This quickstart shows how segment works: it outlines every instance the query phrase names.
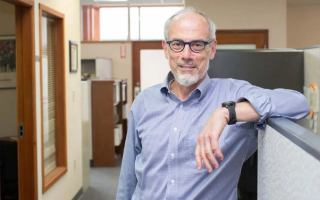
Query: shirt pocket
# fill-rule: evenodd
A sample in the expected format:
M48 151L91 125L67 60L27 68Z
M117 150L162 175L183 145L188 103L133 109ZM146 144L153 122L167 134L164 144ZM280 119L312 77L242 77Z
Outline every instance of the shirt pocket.
M187 164L190 166L197 168L195 156L195 150L197 143L198 136L199 136L204 126L191 126L187 132L188 133L187 138L187 142L188 154L189 158L187 160ZM224 131L221 134L218 142L220 150L226 144L226 140L227 130L226 132L227 126ZM204 168L204 165L203 166Z

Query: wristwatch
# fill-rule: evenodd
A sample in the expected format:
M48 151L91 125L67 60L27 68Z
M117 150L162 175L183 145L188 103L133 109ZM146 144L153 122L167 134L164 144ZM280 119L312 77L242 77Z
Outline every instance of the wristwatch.
M228 125L231 125L236 123L237 121L235 109L235 106L236 102L232 101L227 101L222 103L222 107L226 107L228 109L229 113L229 120Z

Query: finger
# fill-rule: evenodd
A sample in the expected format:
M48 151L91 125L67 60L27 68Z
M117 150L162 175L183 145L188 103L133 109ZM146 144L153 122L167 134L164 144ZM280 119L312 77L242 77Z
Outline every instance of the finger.
M219 165L213 153L213 151L211 145L210 140L211 139L207 138L205 140L205 154L207 159L212 163L215 168L218 168L219 166Z
M209 161L206 156L205 149L205 140L209 140L209 138L204 138L202 136L200 141L201 147L201 157L204 163L204 164L210 174L212 171L212 167Z
M222 159L223 161L224 157L219 147L219 144L217 139L211 138L211 146L212 150L221 161Z
M198 169L201 170L202 166L201 158L200 145L199 140L197 140L197 143L195 151L195 156Z

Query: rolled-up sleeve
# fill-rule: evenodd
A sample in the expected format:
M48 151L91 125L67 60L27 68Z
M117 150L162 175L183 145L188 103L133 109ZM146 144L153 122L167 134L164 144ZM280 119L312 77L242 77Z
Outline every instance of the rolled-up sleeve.
M136 157L141 151L141 146L138 140L139 140L136 134L135 123L133 112L131 111L130 113L128 130L123 157L121 167L120 177L119 180L117 194L117 200L131 200L137 184L137 179L135 173L135 163Z
M239 81L235 80L232 87L237 90L235 99L239 102L245 101L249 101L252 106L261 117L254 126L259 129L264 128L268 118L273 117L283 117L294 120L298 120L307 116L310 112L310 108L306 99L301 93L293 90L283 89L274 89L274 90L259 88L261 87L254 86L249 83L245 81Z

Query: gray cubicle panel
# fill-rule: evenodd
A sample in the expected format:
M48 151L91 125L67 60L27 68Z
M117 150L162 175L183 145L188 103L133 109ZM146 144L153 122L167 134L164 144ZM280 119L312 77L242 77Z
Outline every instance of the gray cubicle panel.
M245 80L254 85L268 89L283 88L295 90L303 93L304 79L304 55L302 50L217 50L216 54L214 59L210 61L210 66L208 73L210 78L231 78Z

